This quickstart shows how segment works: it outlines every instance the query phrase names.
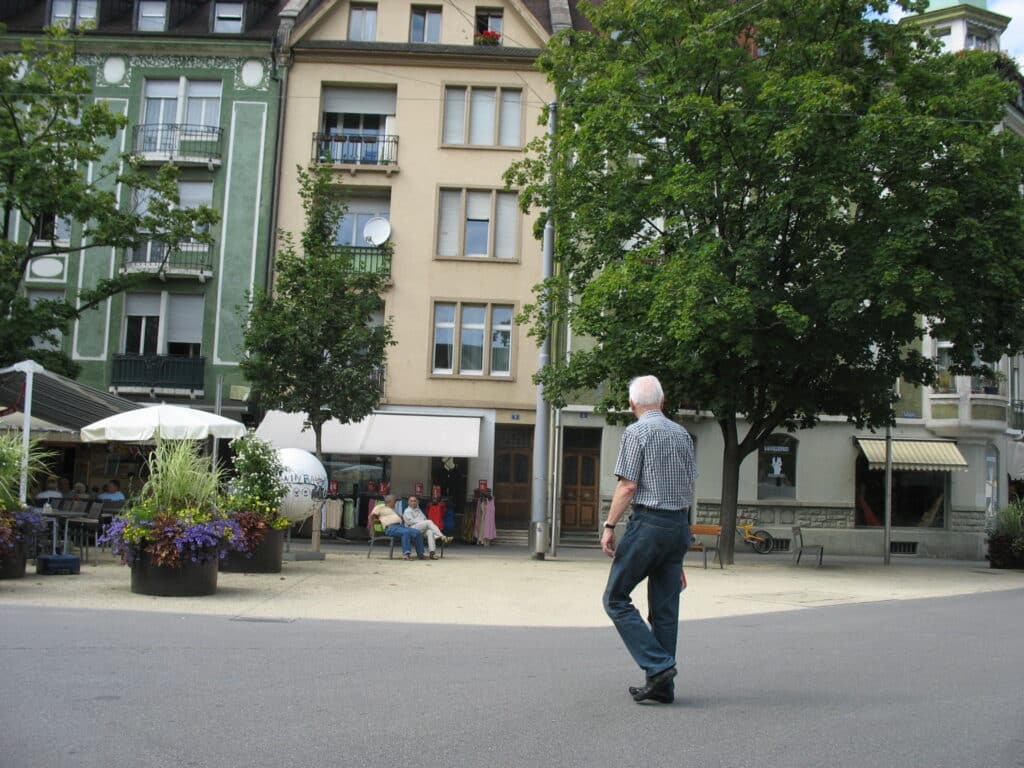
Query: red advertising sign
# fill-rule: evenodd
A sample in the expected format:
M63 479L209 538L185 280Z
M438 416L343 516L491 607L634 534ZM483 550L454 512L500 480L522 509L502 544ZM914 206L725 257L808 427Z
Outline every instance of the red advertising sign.
M487 479L480 479L478 482L478 490L483 493L489 492L488 483Z
M425 486L424 482L420 481L421 482L416 482L414 486L416 495L423 495L424 493Z

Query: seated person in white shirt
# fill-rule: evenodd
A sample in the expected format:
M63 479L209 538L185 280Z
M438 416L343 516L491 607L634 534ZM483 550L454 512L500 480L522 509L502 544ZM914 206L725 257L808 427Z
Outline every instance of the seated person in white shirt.
M55 477L49 477L46 482L46 490L39 493L36 497L37 501L40 505L47 502L55 505L57 501L63 499L64 495L58 488L58 479Z
M445 543L452 541L451 537L445 536L435 523L427 518L422 510L418 505L418 497L414 495L409 497L407 505L402 514L405 525L421 532L425 537L427 541L430 559L439 559L436 550L436 540L440 539Z

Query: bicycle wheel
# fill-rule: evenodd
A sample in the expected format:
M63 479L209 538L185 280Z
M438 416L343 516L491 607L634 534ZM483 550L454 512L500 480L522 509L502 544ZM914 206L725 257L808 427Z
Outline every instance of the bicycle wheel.
M760 554L765 554L769 552L773 549L774 542L773 538L768 532L761 529L751 531L751 538L748 540L753 550Z

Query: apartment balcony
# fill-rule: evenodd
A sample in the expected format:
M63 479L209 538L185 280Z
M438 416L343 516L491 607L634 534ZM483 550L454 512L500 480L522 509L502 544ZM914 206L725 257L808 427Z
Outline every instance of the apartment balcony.
M151 240L140 243L134 247L125 249L120 269L122 273L149 273L163 278L174 277L198 279L199 283L213 277L212 255L213 246L205 243L188 242L179 244L173 249L163 242Z
M337 246L336 250L349 253L351 259L352 269L356 272L382 274L390 283L391 275L391 253L389 249L377 247Z
M116 394L168 395L185 396L195 398L204 397L205 358L163 355L114 354L113 361L110 391Z
M171 161L180 166L205 166L212 170L222 164L223 129L211 126L167 123L135 125L133 129L132 152L142 163L161 165Z
M352 136L322 133L314 133L312 143L312 162L320 164L329 164L348 170L353 174L360 170L379 170L389 175L398 170L398 136L391 135L375 136Z
M926 427L937 434L948 437L973 436L1003 433L1014 417L1004 382L982 379L978 377L959 376L941 379L927 395L928 405Z

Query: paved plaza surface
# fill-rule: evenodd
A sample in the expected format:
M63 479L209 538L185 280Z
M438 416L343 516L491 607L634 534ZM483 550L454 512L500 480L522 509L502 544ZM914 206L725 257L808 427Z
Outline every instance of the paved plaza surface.
M218 594L203 598L152 598L129 593L129 573L106 554L78 576L28 578L0 584L0 662L7 690L0 740L1 768L98 768L184 766L769 766L1011 766L1023 764L1024 746L1019 647L1024 631L1024 573L989 570L985 564L894 559L890 567L865 559L827 557L823 568L795 567L786 555L744 556L724 571L687 565L689 586L683 597L676 705L635 705L624 689L642 680L599 605L609 561L594 550L561 550L558 558L533 562L523 549L452 546L443 561L388 561L385 550L327 544L327 560L290 562L276 575L220 574Z

